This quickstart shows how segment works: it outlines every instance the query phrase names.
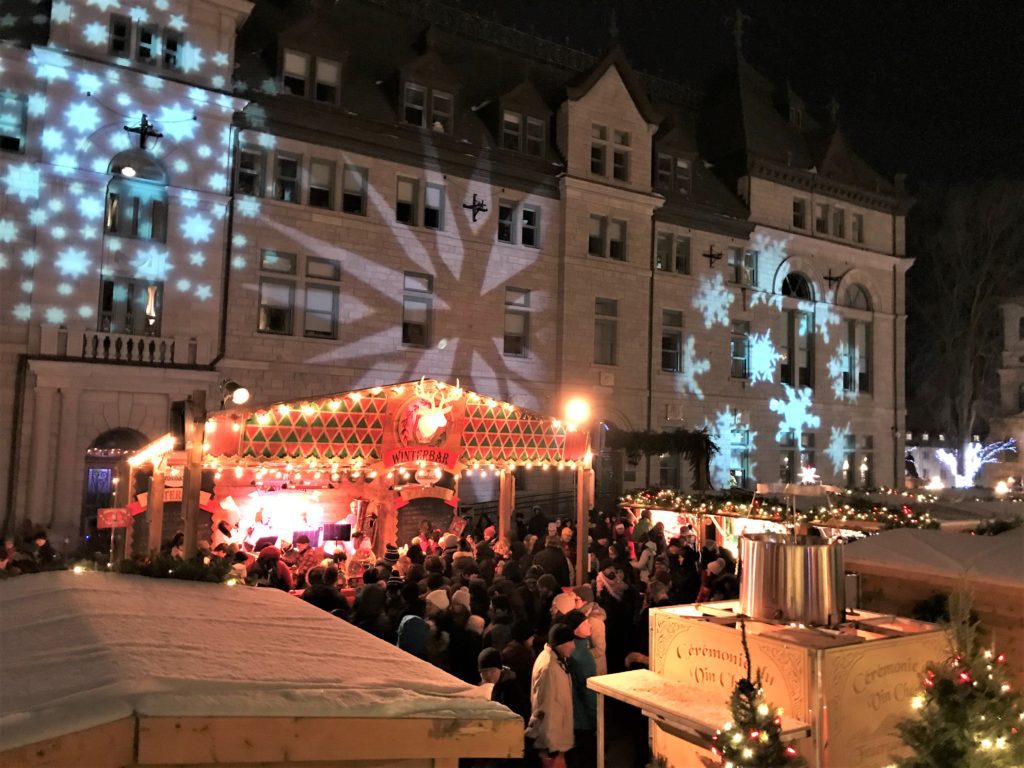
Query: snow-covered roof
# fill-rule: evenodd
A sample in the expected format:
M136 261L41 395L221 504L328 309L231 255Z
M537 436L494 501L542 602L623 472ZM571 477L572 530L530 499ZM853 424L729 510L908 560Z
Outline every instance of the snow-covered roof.
M888 531L847 544L845 550L845 566L854 571L873 566L902 570L940 577L959 578L1024 587L1024 526L997 536L975 536L967 534L932 530L901 529Z
M517 717L503 706L486 700L478 689L282 591L88 572L79 575L69 571L23 576L0 583L0 752L132 716L435 718L504 720Z

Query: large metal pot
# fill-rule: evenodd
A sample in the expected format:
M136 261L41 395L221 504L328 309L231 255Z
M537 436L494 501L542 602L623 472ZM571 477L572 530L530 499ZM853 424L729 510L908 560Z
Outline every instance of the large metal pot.
M769 533L744 535L740 540L740 553L742 572L740 588L740 609L745 615L762 620L792 622L822 626L836 626L845 620L845 577L843 545L815 536L797 536Z

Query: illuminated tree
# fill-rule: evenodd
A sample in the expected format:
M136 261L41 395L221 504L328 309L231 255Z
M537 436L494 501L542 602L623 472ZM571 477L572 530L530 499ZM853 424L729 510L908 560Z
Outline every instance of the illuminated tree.
M964 594L955 593L949 598L951 655L947 660L927 667L924 679L924 690L912 699L911 705L918 715L900 722L896 729L914 755L896 760L898 768L1008 768L1024 766L1024 714L1020 695L1013 690L1009 682L1005 655L979 648L977 626L970 617L970 601Z
M751 681L751 663L744 622L741 621L741 638L746 661L746 676L738 682L732 693L730 701L732 720L724 725L713 738L714 743L712 751L725 768L738 768L742 766L755 766L759 768L797 768L806 764L792 746L784 744L781 739L781 724L782 710L774 708L765 701L760 672Z
M929 425L953 436L959 446L958 474L963 474L966 446L984 418L987 403L996 399L994 390L1001 354L999 300L1024 283L1024 184L1017 182L991 182L944 189L925 190L909 221L910 253L917 260L908 274L909 330L909 386L913 391L910 403L933 422Z

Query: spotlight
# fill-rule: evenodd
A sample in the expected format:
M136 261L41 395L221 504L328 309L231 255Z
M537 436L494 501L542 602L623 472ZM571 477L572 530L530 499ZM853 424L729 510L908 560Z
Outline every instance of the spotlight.
M250 391L237 382L231 379L223 379L219 384L222 395L222 404L227 404L229 400L234 405L242 405L250 399Z

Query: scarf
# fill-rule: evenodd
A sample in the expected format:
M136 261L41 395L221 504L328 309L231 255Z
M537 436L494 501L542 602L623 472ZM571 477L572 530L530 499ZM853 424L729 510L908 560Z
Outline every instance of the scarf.
M610 580L605 576L603 572L599 572L597 576L597 592L599 596L602 591L607 591L616 601L621 601L625 592L627 586L623 580L618 578Z

